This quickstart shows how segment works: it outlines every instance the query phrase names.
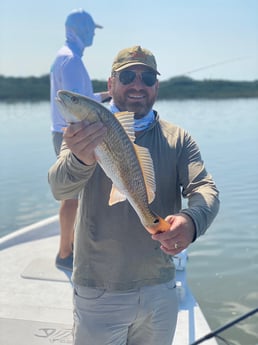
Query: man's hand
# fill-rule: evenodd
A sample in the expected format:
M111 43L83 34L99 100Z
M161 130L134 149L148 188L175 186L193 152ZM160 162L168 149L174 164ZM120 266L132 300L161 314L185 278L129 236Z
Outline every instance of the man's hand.
M68 127L64 129L64 133L63 137L68 147L78 159L87 165L91 165L96 162L96 158L94 152L94 150L103 140L107 130L105 126L100 122L96 122L92 124L85 120L76 123L70 124Z
M171 225L170 229L169 231L153 235L152 234L152 239L161 242L161 249L167 254L172 255L176 255L184 249L188 247L193 240L195 235L195 227L193 222L191 218L183 213L172 215L167 216L165 220Z

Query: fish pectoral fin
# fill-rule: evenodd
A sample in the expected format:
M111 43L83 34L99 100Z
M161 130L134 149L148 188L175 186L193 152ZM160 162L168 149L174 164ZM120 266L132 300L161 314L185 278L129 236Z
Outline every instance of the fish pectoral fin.
M114 115L123 127L125 131L129 137L132 142L136 141L135 140L134 120L134 114L133 112L129 112L126 111L122 112L118 112L114 114Z
M134 147L142 170L145 183L147 192L148 200L149 205L152 201L153 201L155 197L156 187L155 174L154 170L153 161L149 151L147 148L134 144Z
M113 185L112 186L110 194L109 202L109 206L111 206L117 203L122 202L126 200L126 196L122 193Z

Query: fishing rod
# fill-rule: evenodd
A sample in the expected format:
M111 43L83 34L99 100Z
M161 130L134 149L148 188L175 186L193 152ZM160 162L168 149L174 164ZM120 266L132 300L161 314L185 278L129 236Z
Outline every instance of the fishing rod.
M206 335L198 340L190 344L191 345L195 345L200 344L209 339L213 337L217 337L224 341L224 340L222 337L218 336L218 334L231 327L236 324L253 315L258 312L258 308L255 308L249 312L230 322L219 328L218 329L211 332Z
M208 69L222 65L242 60L250 59L252 57L248 56L244 56L246 57L237 57L224 60L214 63L196 68L192 70L188 71L184 73L183 74L183 75L187 75L198 72L204 70Z

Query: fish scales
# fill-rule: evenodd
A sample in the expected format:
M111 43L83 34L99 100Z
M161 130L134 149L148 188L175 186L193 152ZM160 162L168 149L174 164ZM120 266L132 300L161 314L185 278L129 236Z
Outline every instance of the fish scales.
M141 209L140 214L144 214L144 218L151 216L148 206L148 201L145 183L139 162L135 156L135 150L133 145L120 123L114 116L109 116L108 121L105 121L108 117L99 114L101 120L107 127L107 134L103 141L96 150L96 154L98 158L99 163L105 172L112 180L117 189L122 193L125 194L130 203L134 205L134 208Z
M95 155L98 162L108 177L112 180L113 184L110 195L109 206L127 199L136 212L145 228L152 234L169 230L170 226L166 221L157 215L150 209L149 203L153 199L148 196L155 193L148 194L148 189L145 182L152 179L145 177L141 162L141 152L145 151L143 156L148 157L145 153L147 149L138 147L132 141L133 137L131 128L133 121L133 114L126 112L114 115L105 107L99 103L82 95L64 90L58 92L57 102L62 113L68 122L73 122L85 119L91 123L100 121L107 127L107 132L102 143L97 146L95 150ZM146 167L153 165L147 162Z

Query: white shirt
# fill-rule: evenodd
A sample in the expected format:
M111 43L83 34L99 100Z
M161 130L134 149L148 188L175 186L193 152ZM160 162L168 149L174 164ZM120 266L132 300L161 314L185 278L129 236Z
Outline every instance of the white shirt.
M51 118L52 122L51 127L51 131L62 132L62 128L66 127L67 125L58 108L55 100L58 90L63 89L71 91L85 95L97 101L101 101L101 95L93 93L92 83L88 73L81 59L84 47L81 45L79 39L78 41L68 42L58 51L56 58L51 68L50 76L51 84Z

